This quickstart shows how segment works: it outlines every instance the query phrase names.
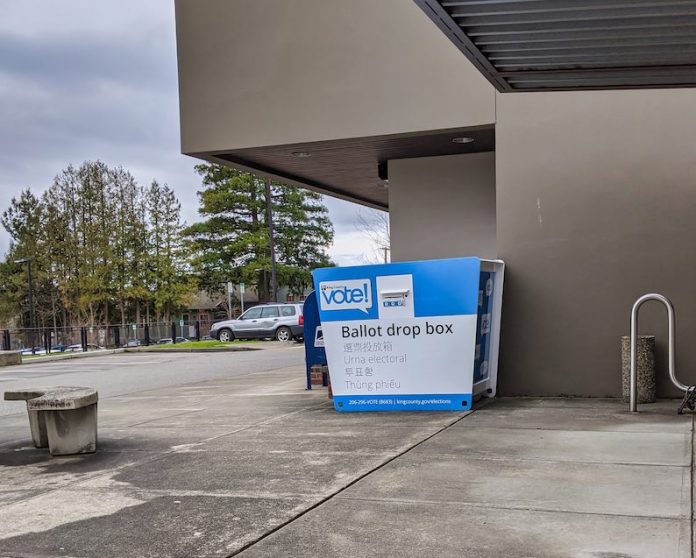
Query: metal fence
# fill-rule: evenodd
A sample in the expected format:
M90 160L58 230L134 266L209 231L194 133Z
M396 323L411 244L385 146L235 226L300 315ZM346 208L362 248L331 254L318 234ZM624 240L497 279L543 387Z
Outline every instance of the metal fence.
M183 321L140 324L80 326L49 328L2 329L0 339L3 350L21 351L25 353L39 354L69 352L82 352L127 347L134 347L168 343L179 343L187 341L199 341L207 338L212 322L197 321L193 322Z

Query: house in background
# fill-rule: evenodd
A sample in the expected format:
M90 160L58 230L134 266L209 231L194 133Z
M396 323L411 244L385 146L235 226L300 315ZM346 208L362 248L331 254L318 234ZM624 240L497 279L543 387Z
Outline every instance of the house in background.
M182 314L182 319L188 323L192 323L196 321L203 323L210 323L227 317L227 299L222 295L216 295L212 296L204 291L200 291L192 296L189 302L188 307Z
M216 321L228 319L228 304L226 294L216 294L212 295L204 291L200 291L189 300L188 308L183 311L181 319L188 323L199 321L202 325L211 324ZM291 294L286 286L278 289L278 302L303 302L311 290L300 296ZM244 304L245 310L260 303L257 291L254 286L247 286L244 295ZM241 308L239 286L235 284L232 299L232 316L237 318L241 313Z

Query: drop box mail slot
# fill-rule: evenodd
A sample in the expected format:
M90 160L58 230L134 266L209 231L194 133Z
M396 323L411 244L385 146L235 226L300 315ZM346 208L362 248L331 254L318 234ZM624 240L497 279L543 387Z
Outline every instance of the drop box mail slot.
M473 258L456 258L365 266L316 269L313 273L336 411L441 410L470 410L475 395L495 396L504 267L503 262Z

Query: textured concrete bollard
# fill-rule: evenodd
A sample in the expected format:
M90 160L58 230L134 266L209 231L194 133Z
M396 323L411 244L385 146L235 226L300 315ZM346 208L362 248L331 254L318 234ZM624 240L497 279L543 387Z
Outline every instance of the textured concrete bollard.
M654 403L656 399L655 368L655 336L637 336L637 391L638 403ZM630 393L630 336L622 336L622 370L623 400L628 402Z
M5 366L18 365L22 363L22 357L20 352L16 351L0 351L0 366Z

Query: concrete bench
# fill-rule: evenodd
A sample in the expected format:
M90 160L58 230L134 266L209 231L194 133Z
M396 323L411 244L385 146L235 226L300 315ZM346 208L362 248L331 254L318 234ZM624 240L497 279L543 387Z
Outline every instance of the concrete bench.
M4 400L26 401L31 433L34 445L38 448L48 447L51 455L68 455L84 453L95 453L97 444L97 408L98 394L96 389L82 387L55 387L24 389L5 391Z

